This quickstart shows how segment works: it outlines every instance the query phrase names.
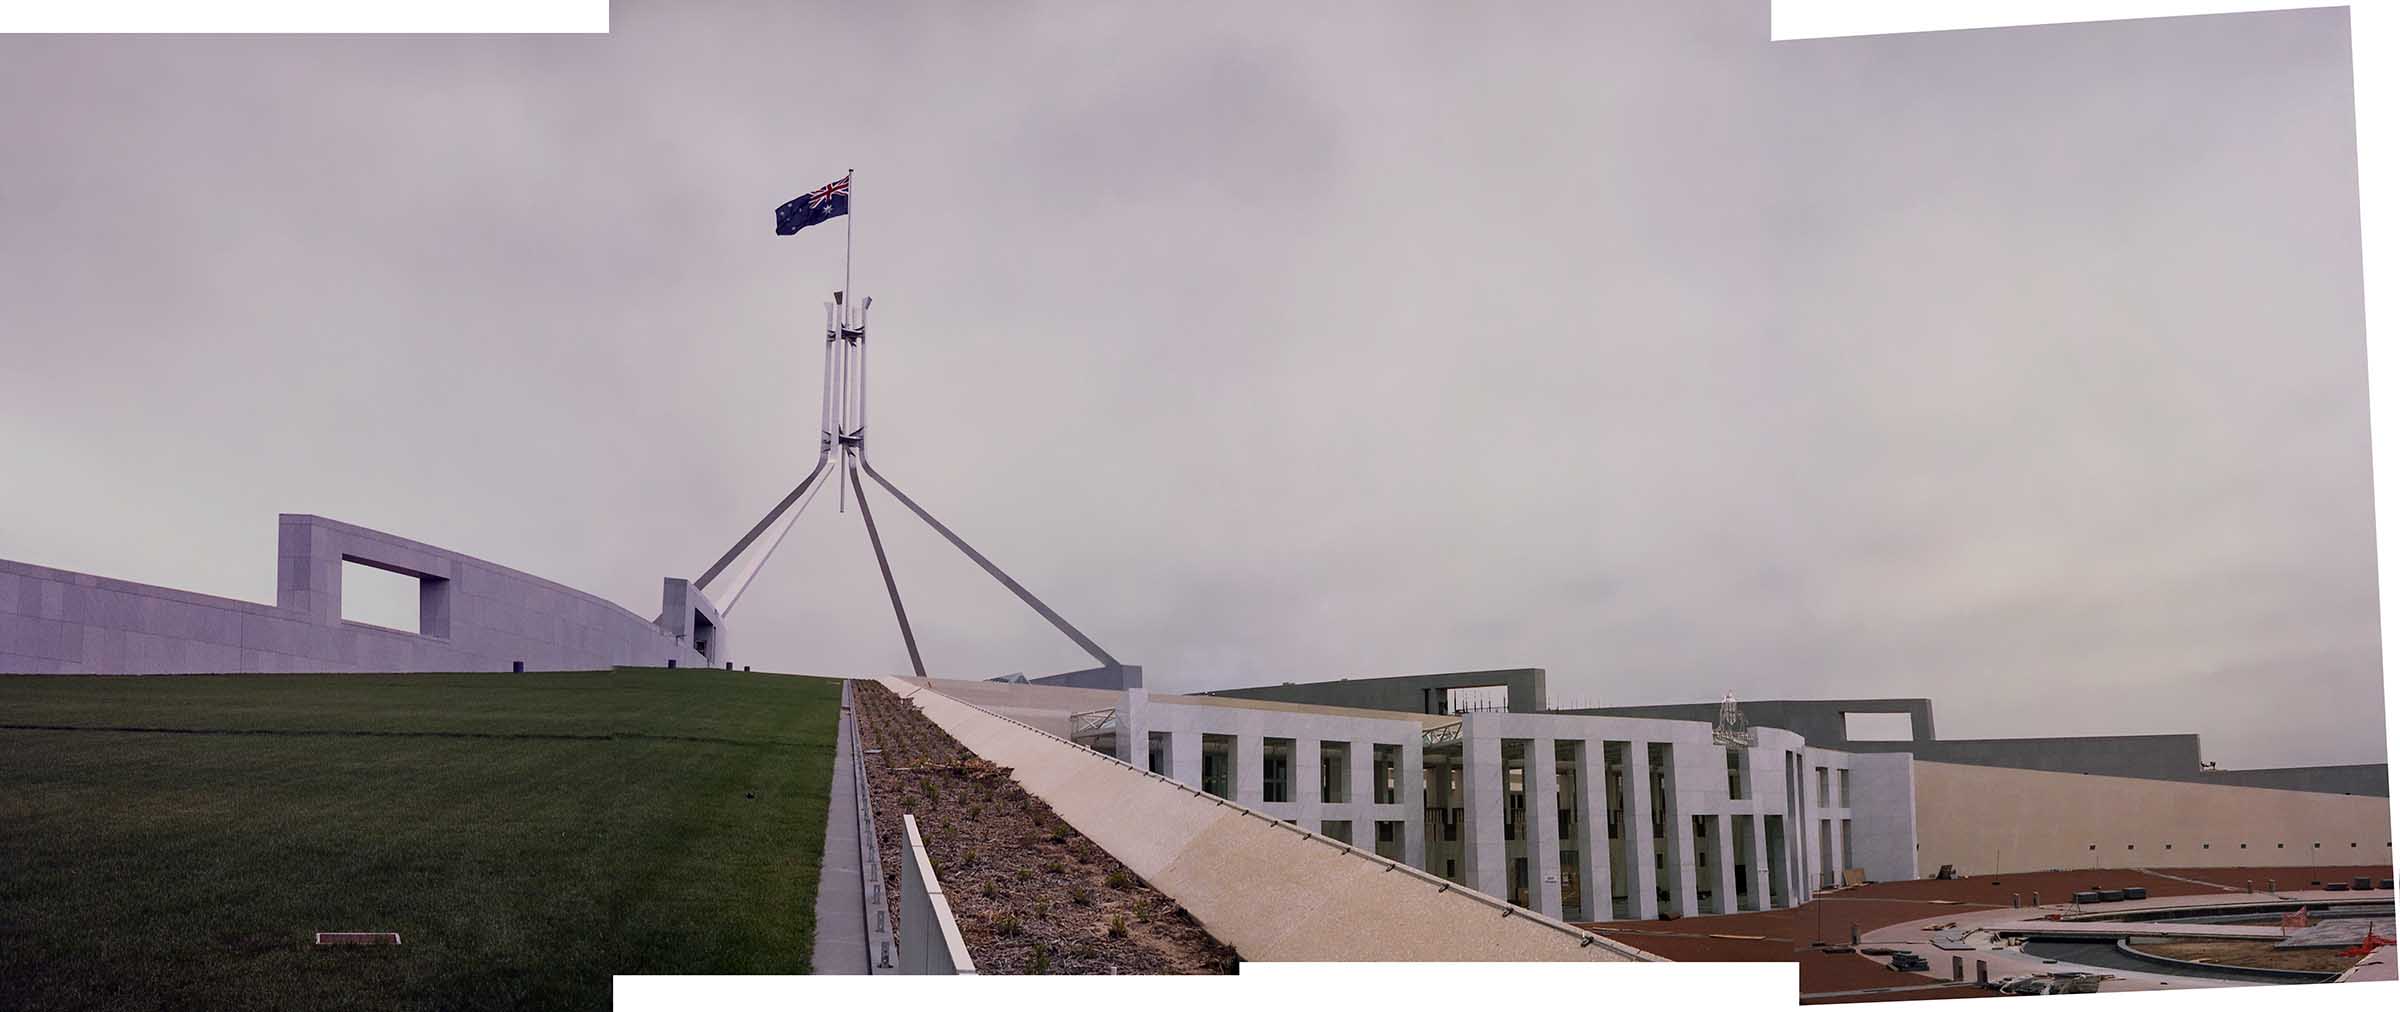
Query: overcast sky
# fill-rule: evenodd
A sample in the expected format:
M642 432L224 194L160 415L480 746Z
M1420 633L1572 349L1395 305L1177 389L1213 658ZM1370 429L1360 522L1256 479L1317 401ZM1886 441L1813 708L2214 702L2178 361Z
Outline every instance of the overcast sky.
M619 1L606 38L0 38L0 557L271 602L276 512L314 512L467 552L655 612L662 575L694 576L803 474L815 452L823 299L841 278L841 225L774 238L772 207L856 168L857 287L875 296L872 441L880 470L1164 691L1478 667L1541 666L1568 705L1822 696L1931 696L1944 737L2193 731L2225 766L2378 761L2384 756L2347 25L2341 9L1768 44L1766 0L1590 5L830 5ZM859 673L907 668L862 529L822 496L727 623L736 659L764 668ZM969 678L1085 666L1074 647L885 499L886 537L930 667Z

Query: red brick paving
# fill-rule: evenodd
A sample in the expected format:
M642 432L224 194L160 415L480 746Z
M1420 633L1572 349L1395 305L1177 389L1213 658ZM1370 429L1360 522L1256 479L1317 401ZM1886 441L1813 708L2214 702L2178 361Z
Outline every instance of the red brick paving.
M1904 991L1882 994L1845 996L1810 999L1806 1003L1811 1005L1932 999L2004 997L1996 991L1971 985L1960 985L1952 987Z
M1704 915L1666 920L1641 920L1586 923L1577 925L1673 960L1713 962L1791 961L1793 949L1791 909L1719 915ZM1721 938L1715 935L1756 936Z
M1836 953L1802 949L1796 955L1799 973L1799 989L1802 994L1936 983L1948 980L1918 973L1890 970L1886 959L1850 953Z

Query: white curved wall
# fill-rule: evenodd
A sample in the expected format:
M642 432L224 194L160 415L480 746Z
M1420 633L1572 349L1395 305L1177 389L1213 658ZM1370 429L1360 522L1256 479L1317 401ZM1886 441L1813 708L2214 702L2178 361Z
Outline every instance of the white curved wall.
M628 665L706 666L713 662L655 622L601 598L469 556L319 516L280 516L277 605L260 604L0 560L0 672L62 674L508 670L520 660L531 670L573 670ZM341 619L341 567L346 559L416 576L427 587L420 606L423 629L415 634ZM724 657L722 625L704 599L686 590L682 599L719 629L710 655ZM677 601L680 580L669 580L667 598Z

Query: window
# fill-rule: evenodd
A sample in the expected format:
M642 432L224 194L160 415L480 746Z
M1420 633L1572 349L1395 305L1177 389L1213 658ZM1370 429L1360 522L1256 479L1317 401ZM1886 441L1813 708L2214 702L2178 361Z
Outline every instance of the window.
M1821 766L1815 768L1817 788L1818 805L1827 807L1831 807L1830 780L1829 768Z
M1849 769L1841 769L1836 771L1836 776L1838 788L1838 807L1851 807L1850 774Z
M1745 796L1746 749L1739 747L1726 747L1725 754L1729 798L1733 800L1743 800Z
M1296 748L1294 741L1288 738L1266 738L1264 742L1262 758L1263 791L1262 800L1269 803L1285 803L1293 800L1293 759Z

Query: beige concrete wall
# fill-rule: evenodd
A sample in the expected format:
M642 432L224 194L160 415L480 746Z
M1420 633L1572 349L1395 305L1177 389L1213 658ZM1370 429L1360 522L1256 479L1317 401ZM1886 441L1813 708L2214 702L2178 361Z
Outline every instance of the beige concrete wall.
M2392 862L2390 808L2386 798L2162 781L1919 761L1914 767L1919 873L1930 874L1946 863L1968 874L2091 868L2289 866L2382 864Z
M932 690L912 697L929 717L979 755L1012 768L1016 780L1087 837L1190 911L1204 926L1250 961L1626 961L1653 957L1550 920L1205 795ZM903 695L918 687L902 679L884 680Z

